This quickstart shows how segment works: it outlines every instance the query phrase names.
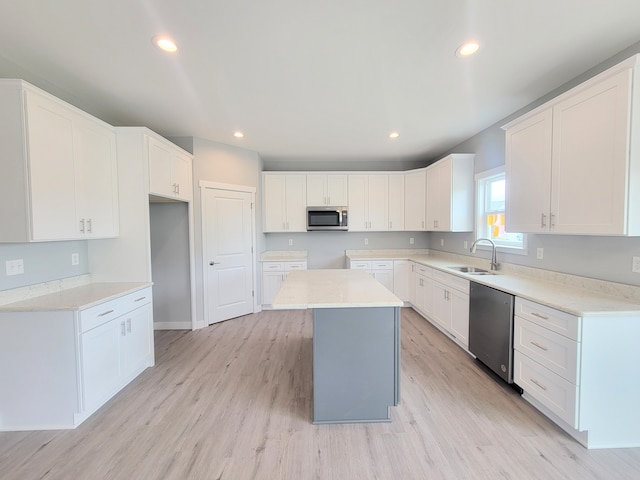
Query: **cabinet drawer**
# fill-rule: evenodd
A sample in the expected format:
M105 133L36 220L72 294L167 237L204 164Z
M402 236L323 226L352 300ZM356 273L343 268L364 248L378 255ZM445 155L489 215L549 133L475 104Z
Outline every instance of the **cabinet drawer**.
M560 311L531 301L516 297L515 306L515 315L522 317L557 333L576 341L580 341L580 318L565 312Z
M429 267L424 266L420 264L414 263L413 266L413 272L414 272L425 277L431 278L432 274L432 269Z
M460 277L442 272L438 270L433 270L433 279L438 282L454 289L458 290L463 293L469 294L470 288L470 284L468 280Z
M576 402L578 397L578 387L516 350L514 354L514 382L522 388L528 394L574 428L578 427L578 411Z
M375 260L377 261L372 261L370 262L372 271L373 270L393 270L393 261L381 260Z
M284 266L284 270L287 272L297 270L306 270L307 266L306 262L286 262Z
M369 261L351 261L350 264L350 269L357 269L370 270L371 268L371 262Z
M133 292L89 308L80 312L80 320L81 332L85 332L105 323L145 304L151 303L152 299L152 290L150 287Z
M514 348L574 384L579 385L578 366L580 344L575 341L551 331L516 315L515 322Z
M284 271L284 263L282 262L263 262L263 271L268 272L278 271L280 272Z

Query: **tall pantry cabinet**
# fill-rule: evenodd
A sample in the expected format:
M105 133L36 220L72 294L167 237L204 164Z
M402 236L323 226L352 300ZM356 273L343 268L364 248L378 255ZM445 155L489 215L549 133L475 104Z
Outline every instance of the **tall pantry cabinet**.
M138 281L154 283L154 329L195 329L195 284L193 246L193 213L192 204L191 155L149 129L141 127L117 127L118 161L121 173L119 177L121 213L120 220L120 236L116 239L88 242L89 263L94 281ZM167 179L167 185L162 188L150 184L150 176Z

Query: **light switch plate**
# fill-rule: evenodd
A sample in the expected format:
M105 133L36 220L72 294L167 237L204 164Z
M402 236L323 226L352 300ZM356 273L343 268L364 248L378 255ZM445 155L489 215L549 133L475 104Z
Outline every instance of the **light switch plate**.
M79 254L77 253L72 253L71 256L71 265L74 266L79 265Z
M537 248L537 259L541 260L541 258L542 260L544 255L543 251L543 248L539 247L541 248Z
M15 260L10 260L6 261L6 275L9 276L16 275L24 273L24 268L23 259L17 259Z
M638 256L634 256L632 260L632 272L636 273L640 273L640 257Z

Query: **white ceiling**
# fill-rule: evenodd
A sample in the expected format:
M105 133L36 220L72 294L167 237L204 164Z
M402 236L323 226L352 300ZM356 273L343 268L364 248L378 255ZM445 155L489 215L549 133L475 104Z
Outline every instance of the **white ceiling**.
M115 125L144 125L164 135L194 136L255 150L266 159L394 159L433 158L634 43L640 40L640 0L115 0L0 0L0 77L22 77ZM164 32L178 42L179 52L170 56L153 46L150 38ZM453 55L457 47L468 38L478 38L482 48L475 57L461 59ZM240 141L231 136L238 128L246 134ZM386 137L393 129L401 134L394 142Z

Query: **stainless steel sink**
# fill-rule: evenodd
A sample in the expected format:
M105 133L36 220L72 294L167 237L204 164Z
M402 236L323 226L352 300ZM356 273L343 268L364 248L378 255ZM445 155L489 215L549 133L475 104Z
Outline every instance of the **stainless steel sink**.
M462 273L466 273L474 275L493 275L493 272L488 271L488 270L476 267L466 266L450 266L446 268L458 271Z

